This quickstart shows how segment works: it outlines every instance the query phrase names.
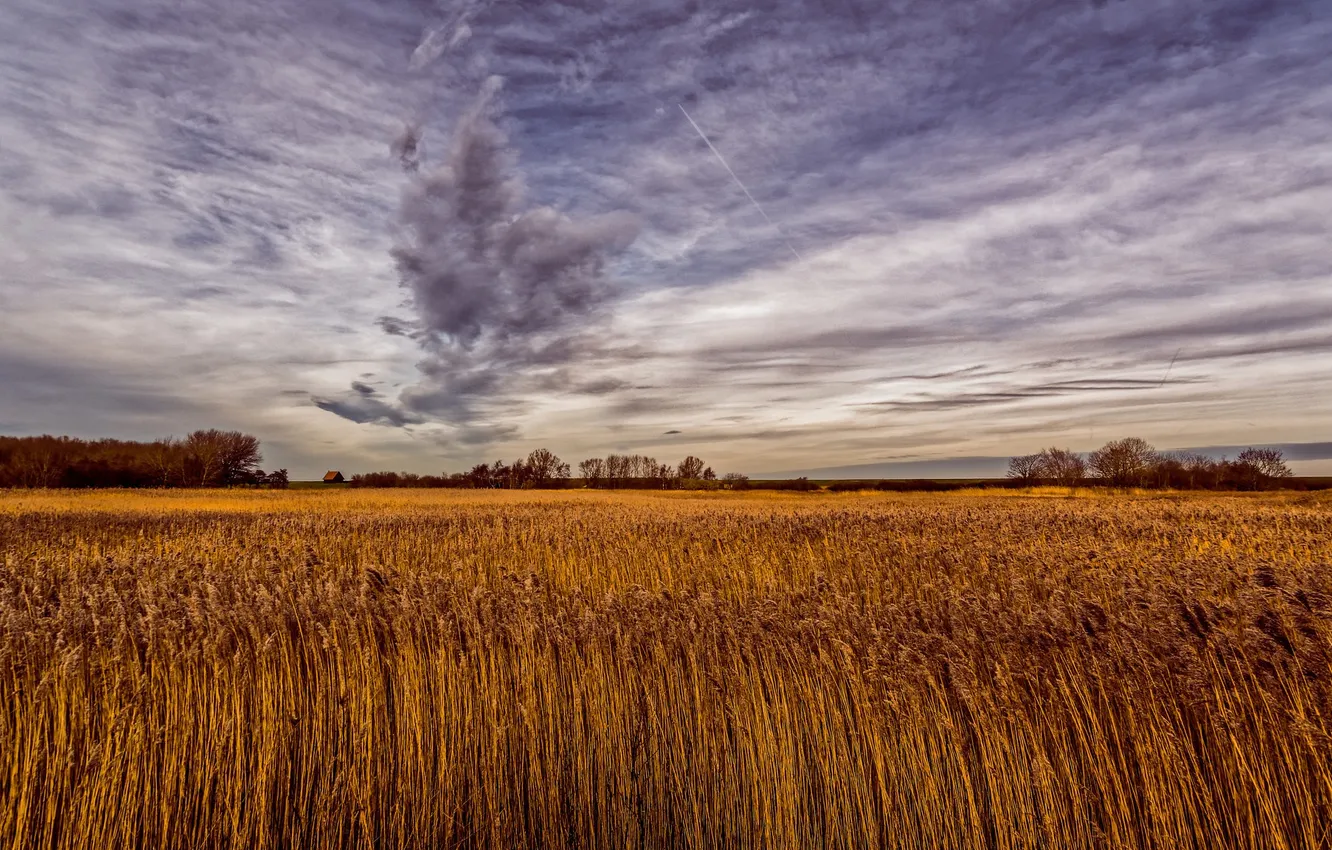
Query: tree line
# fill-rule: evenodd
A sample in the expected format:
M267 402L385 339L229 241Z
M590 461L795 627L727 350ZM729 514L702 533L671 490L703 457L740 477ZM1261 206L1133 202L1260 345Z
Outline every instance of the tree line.
M110 439L86 440L66 436L0 437L0 487L23 488L81 488L212 487L257 486L286 488L289 476L284 468L267 474L259 468L262 458L259 439L241 432L203 428L183 438L168 438L145 442Z
M557 489L573 486L575 479L587 488L608 489L744 489L748 483L748 477L737 473L728 473L720 477L700 459L691 455L676 464L660 463L654 458L641 455L611 455L583 460L578 465L579 479L572 478L572 467L546 448L532 451L526 458L507 463L501 460L488 464L477 464L469 471L438 476L386 471L352 475L349 482L352 487L423 487L491 489Z
M1215 458L1195 452L1161 452L1140 438L1130 437L1110 442L1085 456L1067 449L1054 447L1035 453L1011 458L1007 473L1008 480L1027 485L1050 484L1073 486L1092 484L1119 487L1194 489L1256 490L1273 486L1293 475L1281 451L1274 448L1246 448L1233 459Z

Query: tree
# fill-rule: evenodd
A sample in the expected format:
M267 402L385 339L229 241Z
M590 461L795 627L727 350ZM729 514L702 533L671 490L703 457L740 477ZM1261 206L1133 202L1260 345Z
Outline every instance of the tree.
M222 448L220 460L220 480L223 485L243 482L254 477L258 471L258 465L262 460L259 440L255 437L236 431L222 432Z
M522 470L515 468L521 466L522 461L516 461L513 466L507 465L500 459L490 466L490 484L491 488L508 489L513 489L520 485Z
M1043 455L1038 453L1028 455L1011 457L1007 473L1007 478L1026 484L1034 484L1042 477L1043 465Z
M1052 447L1040 452L1040 476L1063 486L1075 487L1085 479L1087 465L1082 456L1067 449Z
M659 486L664 489L671 489L678 486L679 475L677 468L665 463L656 465L652 477Z
M218 429L201 429L191 433L185 440L184 449L186 459L187 483L203 486L222 486L242 482L253 477L253 473L262 459L257 438L237 431L222 431Z
M0 487L166 487L208 484L212 486L227 484L254 485L262 474L258 466L260 458L258 439L236 431L198 430L187 440L163 439L150 442L140 442L111 439L87 440L47 435L21 438L0 437Z
M611 488L623 486L623 480L630 476L630 458L622 455L610 454L605 460L605 476Z
M702 479L706 481L715 481L717 476L713 469L711 467L707 467L702 474Z
M1159 453L1148 471L1152 486L1167 488L1184 486L1188 476L1181 453Z
M1281 450L1271 449L1247 448L1239 454L1235 460L1226 464L1230 476L1241 489L1258 489L1275 479L1289 477L1293 474L1286 464Z
M547 449L541 448L530 453L524 466L526 481L530 481L536 486L548 486L555 480L570 478L570 466Z
M1285 461L1283 453L1280 449L1272 448L1247 448L1237 456L1237 461L1254 466L1262 479L1291 478L1293 474Z
M195 431L186 438L184 444L185 483L189 486L209 486L217 483L217 479L220 472L222 450L221 431L213 429Z
M469 485L474 488L485 489L491 487L491 469L489 465L482 463L474 466L465 476Z
M1184 475L1189 489L1210 486L1216 486L1219 465L1214 459L1196 452L1182 452L1176 454L1176 458L1183 468Z
M679 478L686 480L695 480L702 479L705 467L702 460L694 456L690 455L680 462L678 468Z
M641 455L634 455L631 460L632 473L631 477L641 479L657 480L659 478L660 466L655 458Z
M172 437L153 442L150 446L147 453L147 460L153 476L154 482L157 486L166 487L178 480L178 475L183 465L183 459L184 449L180 441Z
M21 440L13 456L19 486L33 488L49 488L59 486L73 449L79 446L70 444L82 442L48 435L38 437Z
M579 463L580 476L584 479L586 486L592 488L599 487L606 476L606 461L601 458L590 458Z
M1091 454L1089 461L1090 468L1101 478L1111 485L1123 487L1142 484L1144 476L1157 461L1157 454L1154 448L1143 439L1130 437L1108 443Z
M749 477L740 473L730 472L722 476L723 486L733 490L747 490L749 487Z

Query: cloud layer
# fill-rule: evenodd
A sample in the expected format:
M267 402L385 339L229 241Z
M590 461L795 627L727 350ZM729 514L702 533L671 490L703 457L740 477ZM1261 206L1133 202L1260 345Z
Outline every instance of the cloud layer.
M10 430L151 436L208 424L250 428L265 437L271 457L298 470L340 466L455 467L543 442L567 457L611 450L699 454L720 467L763 470L1024 452L1057 440L1080 449L1133 432L1164 446L1318 441L1332 421L1332 258L1326 250L1331 206L1332 2L995 0L981 5L844 0L691 6L676 2L424 3L83 0L55 5L14 0L0 9L0 344L0 420ZM777 226L765 221L681 113L682 103ZM492 76L504 79L492 103L476 106Z

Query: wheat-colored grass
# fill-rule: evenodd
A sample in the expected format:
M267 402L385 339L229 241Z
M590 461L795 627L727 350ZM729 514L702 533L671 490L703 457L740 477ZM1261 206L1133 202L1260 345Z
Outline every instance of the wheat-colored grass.
M1332 502L1319 497L1253 496L866 495L349 492L0 493L0 846L91 848L527 848L1297 848L1332 847Z

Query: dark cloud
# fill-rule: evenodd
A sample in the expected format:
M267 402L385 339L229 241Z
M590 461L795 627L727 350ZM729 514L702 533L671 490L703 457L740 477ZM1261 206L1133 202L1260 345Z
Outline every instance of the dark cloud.
M447 162L419 179L408 190L402 206L403 240L392 252L400 274L425 327L439 343L466 351L491 340L502 348L526 349L529 336L566 329L572 321L583 319L610 295L603 276L606 255L625 248L634 239L638 225L631 216L613 214L576 222L551 207L527 205L524 186L506 137L490 116L492 92L489 88L457 125Z
M389 335L396 336L413 336L416 332L416 327L412 322L394 317L388 316L382 316L377 319L376 323L383 332Z
M598 396L607 395L631 388L631 385L624 381L610 378L579 383L572 387L572 391L579 394Z
M576 221L552 207L528 204L513 150L491 115L499 81L493 77L456 127L446 162L413 181L404 197L401 212L403 236L392 252L402 282L416 310L427 359L419 367L426 381L401 393L402 406L422 416L435 416L459 426L471 427L476 405L533 367L559 365L575 360L579 348L578 327L613 295L604 276L607 257L628 247L638 232L634 216L616 213ZM410 170L416 172L419 130L412 128L393 146ZM585 384L576 391L600 395L620 387L602 381ZM404 335L405 324L385 317L378 322L389 335ZM403 418L375 417L371 422L402 424ZM345 416L344 407L324 407ZM348 419L364 413L354 407Z
M423 421L421 417L394 405L373 397L354 391L340 398L310 396L311 403L320 409L327 411L350 421L362 424L376 424L402 427Z

